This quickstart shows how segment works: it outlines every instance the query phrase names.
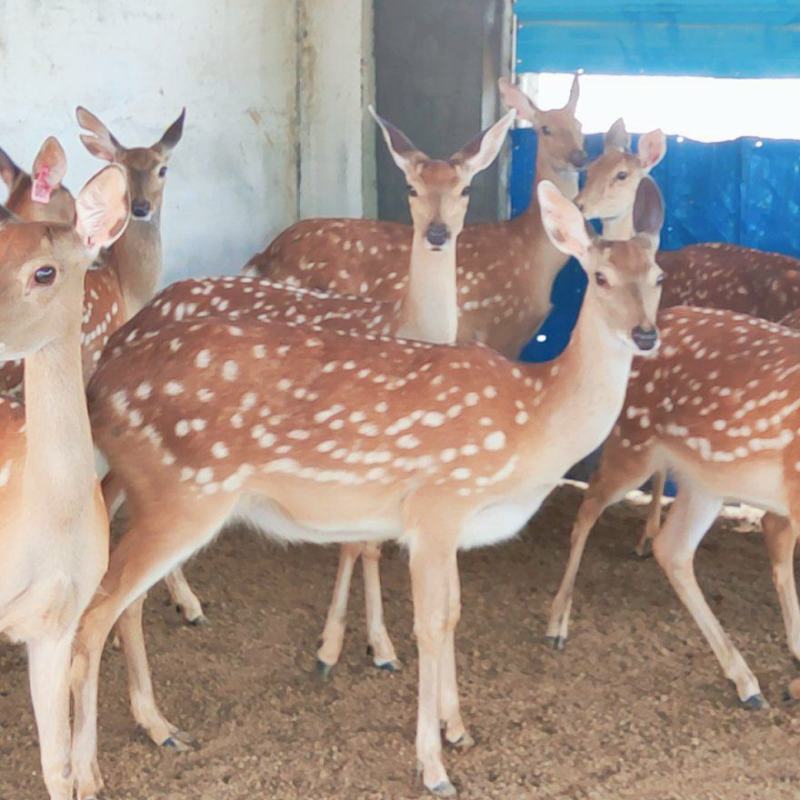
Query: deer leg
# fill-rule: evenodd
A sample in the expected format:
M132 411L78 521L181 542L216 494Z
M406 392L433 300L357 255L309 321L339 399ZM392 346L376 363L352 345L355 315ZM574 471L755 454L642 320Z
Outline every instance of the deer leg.
M183 615L186 622L192 625L208 625L208 620L204 614L201 603L187 582L181 567L177 567L165 577L165 583L173 603Z
M317 655L317 672L323 679L327 679L339 659L341 654L346 626L347 607L353 571L354 567L364 548L364 543L349 543L340 545L339 561L332 599L329 608Z
M72 800L74 779L71 766L70 744L69 697L69 681L71 652L74 628L70 628L68 632L55 639L39 639L28 642L29 678L40 748L42 774L51 800Z
M773 582L778 596L784 622L789 649L796 660L800 660L800 610L795 582L793 557L797 538L796 530L788 520L768 512L763 518L762 525L765 544L771 562Z
M635 554L641 558L648 558L652 553L652 542L660 529L661 521L661 507L666 479L666 469L660 469L653 475L652 480L651 502L649 508L645 529L634 550Z
M766 705L757 680L723 629L707 603L695 577L693 562L695 552L705 534L719 513L722 503L721 498L707 494L697 486L687 484L682 486L661 530L653 543L654 554L676 592L693 617L717 658L726 676L735 684L740 701L748 708L762 708Z
M643 450L635 455L621 452L614 441L609 441L599 467L592 480L579 509L571 534L571 547L566 569L557 593L553 600L545 639L557 650L563 649L566 643L575 582L587 540L597 520L606 508L622 499L628 491L642 484L652 469L650 452Z
M380 575L381 545L368 542L363 545L362 554L362 565L364 585L367 627L368 651L376 667L392 672L396 672L402 669L384 622Z
M212 505L210 499L199 503L194 495L182 504L170 497L173 514L164 516L164 499L157 512L132 516L133 523L111 554L108 571L89 609L84 616L76 639L72 670L72 686L75 714L75 732L73 744L73 762L76 768L79 800L95 797L102 784L96 758L97 691L103 646L111 628L125 609L140 598L152 585L210 541L220 528L232 507L233 497ZM139 609L134 608L119 625L129 666L133 666L131 696L136 698L133 710L138 722L142 723L151 739L161 746L174 747L178 729L156 711L137 716L142 708L148 709L147 685L143 676L147 669L143 638L136 633L141 631Z
M443 710L440 695L442 664L447 647L449 621L452 617L451 602L451 570L457 570L455 537L450 548L445 541L437 541L434 534L441 532L417 530L413 536L410 551L410 568L414 609L414 630L417 642L419 667L417 733L416 738L417 757L424 784L434 794L444 797L455 796L456 791L449 779L442 760L442 747L440 727L440 718ZM457 713L448 699L447 714Z
M466 729L461 716L457 681L457 672L455 652L455 630L461 614L460 583L456 559L449 568L448 613L446 624L446 635L439 670L439 700L440 704L439 713L446 741L450 744L461 749L467 749L475 743Z

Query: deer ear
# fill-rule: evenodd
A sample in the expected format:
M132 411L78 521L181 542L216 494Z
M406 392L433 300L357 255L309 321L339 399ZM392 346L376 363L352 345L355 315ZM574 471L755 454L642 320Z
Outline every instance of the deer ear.
M121 144L98 118L82 106L77 106L76 113L78 124L90 133L80 135L81 141L91 154L101 159L111 162L115 161L123 148Z
M498 86L502 100L506 108L516 110L520 118L532 123L536 125L539 110L533 102L519 87L512 84L510 80L505 77L498 78Z
M647 238L652 249L658 249L660 237L660 232L664 222L665 215L663 198L657 185L651 177L645 176L640 182L636 193L633 210L633 226L636 235Z
M555 185L545 179L537 184L537 195L541 211L543 225L550 241L560 251L581 260L587 255L594 239L587 229L588 224L579 210L571 201L564 197Z
M659 128L655 130L644 134L640 137L638 145L638 156L643 169L649 172L653 168L662 160L666 153L667 143L665 135Z
M574 117L580 95L579 73L576 73L572 81L569 98L563 109L570 112Z
M620 116L612 125L604 136L604 144L603 151L606 152L614 151L629 152L631 144L631 138L625 126L624 119Z
M130 214L130 200L125 170L116 165L111 165L106 167L88 181L76 198L76 216L75 229L87 250L96 255L101 248L109 246L121 236L127 225Z
M508 112L496 123L479 134L451 157L450 161L460 164L467 174L469 179L489 166L496 158L506 138L507 133L516 116L517 111L513 109Z
M156 146L163 151L171 151L178 143L181 139L182 135L186 112L184 107L179 116L167 129L159 141Z
M400 169L406 172L413 163L421 158L427 158L410 140L401 130L377 114L374 108L371 104L368 108L381 130L385 141L394 161Z
M50 137L43 143L33 163L31 195L33 201L41 203L48 203L53 192L59 188L67 170L67 164L65 152L56 137Z
M5 151L0 148L0 177L7 186L10 192L21 171L20 168L15 164Z

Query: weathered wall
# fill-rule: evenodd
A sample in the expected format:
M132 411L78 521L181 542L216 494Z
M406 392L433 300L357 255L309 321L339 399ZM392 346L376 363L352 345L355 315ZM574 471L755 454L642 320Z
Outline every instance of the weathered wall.
M358 107L363 91L362 39L361 14L367 0L140 0L134 3L123 0L0 0L0 145L28 169L40 143L48 134L58 135L69 155L68 185L75 191L99 165L79 144L73 109L81 103L97 114L125 145L152 144L185 104L188 116L183 140L173 155L162 216L168 281L187 275L234 272L284 226L309 213L361 213L362 141L350 131L361 130L363 115ZM316 66L301 62L297 31L305 16L310 22L302 43L316 52ZM336 154L348 164L346 191L330 162ZM302 96L303 89L314 90L309 99ZM322 133L325 145L312 145ZM298 82L298 68L306 72Z

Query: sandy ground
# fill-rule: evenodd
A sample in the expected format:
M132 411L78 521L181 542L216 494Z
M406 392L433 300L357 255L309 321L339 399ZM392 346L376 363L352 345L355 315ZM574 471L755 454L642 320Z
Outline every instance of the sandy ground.
M607 513L589 544L575 600L571 638L564 652L553 652L542 643L546 614L565 561L569 530L581 494L574 486L559 489L522 537L506 546L464 554L460 559L464 610L457 641L463 709L478 744L468 752L449 752L446 761L463 800L494 798L579 798L673 800L797 798L800 793L800 705L787 706L780 697L794 674L760 535L736 533L730 520L716 526L698 555L698 574L710 603L759 678L772 709L755 713L742 710L711 653L653 561L636 561L629 554L642 522L643 508L624 503ZM342 660L328 683L320 683L313 672L315 641L321 629L336 562L335 550L300 546L284 550L244 532L231 531L189 565L187 575L206 604L211 628L188 628L166 601L162 586L153 590L146 608L146 631L158 695L167 716L197 736L198 749L185 755L156 749L134 726L128 713L121 653L107 650L101 680L100 754L110 799L206 800L364 798L401 800L425 796L414 777L415 658L405 556L390 547L383 568L387 621L406 669L396 676L375 670L365 656L360 579L351 602L351 626ZM44 798L21 649L0 645L0 799Z

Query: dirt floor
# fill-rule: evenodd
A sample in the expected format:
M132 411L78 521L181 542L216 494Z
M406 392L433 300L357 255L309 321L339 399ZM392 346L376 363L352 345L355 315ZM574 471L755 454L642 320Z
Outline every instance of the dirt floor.
M758 712L742 711L711 653L654 562L630 557L644 509L625 503L608 512L590 541L575 599L571 637L564 652L553 652L543 642L546 614L565 562L569 530L580 498L579 490L565 485L551 499L522 537L505 546L461 555L464 610L456 641L464 715L478 744L468 752L447 752L447 765L463 800L498 798L576 798L674 800L797 798L800 793L800 705L786 706L781 693L794 673L760 535L738 533L730 521L718 524L697 556L699 579L712 606L757 675L772 709ZM425 796L414 776L415 657L406 562L402 552L389 547L383 566L387 621L406 670L395 676L374 669L365 655L360 579L351 601L351 625L342 660L327 684L314 675L315 640L321 630L336 563L336 550L310 547L280 548L244 532L231 531L189 565L187 575L206 605L212 628L185 627L160 586L152 590L146 611L146 631L158 695L167 717L197 736L198 749L186 754L158 750L135 729L128 711L122 654L107 650L101 675L100 754L109 799L221 800L359 798L402 800ZM2 644L0 656L0 799L44 798L22 650Z

